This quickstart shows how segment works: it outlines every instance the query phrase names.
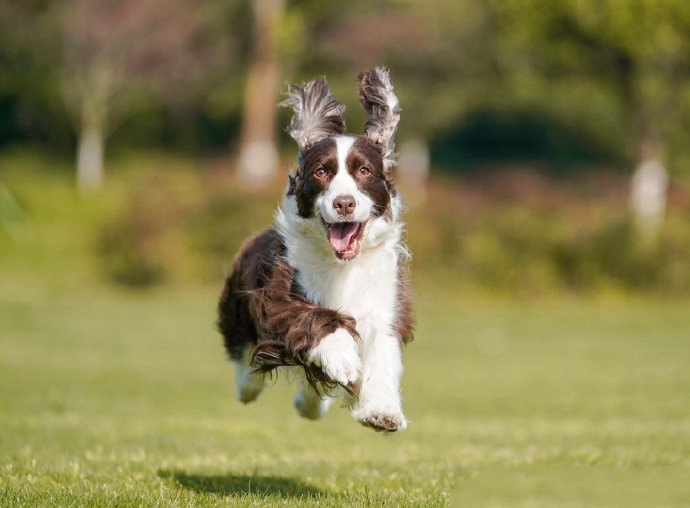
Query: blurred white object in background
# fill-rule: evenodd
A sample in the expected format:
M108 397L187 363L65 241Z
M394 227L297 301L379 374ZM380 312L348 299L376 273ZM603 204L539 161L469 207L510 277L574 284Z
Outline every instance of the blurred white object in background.
M79 189L82 193L92 193L102 188L104 176L104 136L100 127L89 127L82 127L78 144L77 157L77 181Z
M641 162L633 174L631 189L631 203L635 217L636 225L641 238L645 242L653 243L656 239L663 221L666 209L666 204L668 184L668 174L662 163L656 159L646 159Z
M246 144L240 152L238 163L238 173L243 182L252 187L263 187L275 174L279 161L276 145L271 141L254 141L254 142Z
M430 155L428 144L424 141L418 138L402 141L398 159L399 161L398 172L400 181L406 192L405 199L409 206L416 206L422 204L426 198L426 187L430 169Z

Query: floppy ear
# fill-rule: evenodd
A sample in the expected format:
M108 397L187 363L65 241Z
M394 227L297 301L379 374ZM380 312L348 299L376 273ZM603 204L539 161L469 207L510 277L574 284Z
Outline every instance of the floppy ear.
M391 83L388 69L379 66L358 75L360 100L369 117L364 128L365 135L380 147L382 151L385 171L388 172L396 166L394 135L400 116L399 102Z
M326 137L344 133L345 125L343 114L345 107L339 103L332 94L327 85L325 78L323 76L302 85L289 85L287 97L279 106L290 107L295 111L287 131L297 143L301 153L318 141Z

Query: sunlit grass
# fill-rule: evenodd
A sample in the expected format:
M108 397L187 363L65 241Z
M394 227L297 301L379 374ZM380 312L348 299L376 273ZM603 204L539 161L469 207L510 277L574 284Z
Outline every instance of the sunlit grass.
M469 506L629 506L682 505L690 502L690 490L683 480L690 472L690 385L687 306L675 303L558 301L523 303L455 300L442 305L421 294L417 340L407 349L404 394L411 429L398 435L383 436L360 427L339 407L318 423L301 420L291 406L291 387L281 379L253 405L243 406L233 399L232 375L213 327L214 290L195 290L134 294L91 291L57 298L3 289L0 310L0 439L1 446L0 505L164 505L443 506L450 498Z
M136 291L115 290L103 282L93 241L103 215L121 207L139 166L111 179L104 198L80 199L62 169L36 169L20 158L0 159L0 176L27 213L26 222L13 229L13 238L0 232L0 506L445 506L690 506L690 302L617 296L558 296L533 299L482 297L433 283L442 277L424 277L435 266L415 266L418 316L416 339L407 349L404 395L409 430L386 437L359 426L344 409L334 407L322 422L300 420L291 404L294 389L281 378L254 403L245 407L235 400L232 373L214 325L216 299L223 267L218 267L218 283L209 288L197 282ZM192 168L179 181L194 181ZM266 220L270 220L269 206L262 207Z

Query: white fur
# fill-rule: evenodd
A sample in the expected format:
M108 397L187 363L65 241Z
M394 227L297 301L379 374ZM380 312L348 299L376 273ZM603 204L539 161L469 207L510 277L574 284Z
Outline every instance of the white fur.
M358 222L364 222L368 220L373 206L372 200L358 189L356 182L348 170L346 161L355 140L355 136L336 136L335 138L338 167L336 175L330 182L327 191L317 198L315 202L315 209L327 223L334 223L341 220L334 206L334 201L338 196L349 195L354 197L356 204L351 221Z
M394 422L402 430L407 424L401 410L400 381L403 370L399 343L393 332L398 280L398 261L408 254L401 242L402 225L399 221L401 205L398 197L393 198L391 203L392 219L383 217L369 219L361 243L360 254L350 262L340 261L335 257L329 244L323 226L318 218L303 219L298 215L295 196L287 196L282 206L276 213L276 226L287 246L287 260L297 271L298 281L308 299L322 306L340 311L355 318L361 339L359 350L362 366L361 387L358 398L353 407L353 416L363 423L372 424L384 418ZM336 343L329 341L328 353L344 355L350 363L351 350L342 338ZM330 336L321 341L322 345Z
M309 354L308 358L309 362L321 367L321 369L328 377L344 386L359 382L362 366L357 344L354 338L345 329L341 328L323 338L319 343Z
M254 401L260 394L264 386L264 377L263 373L253 372L253 368L249 365L249 347L243 353L240 361L234 361L236 370L236 387L238 400L244 403L248 403Z
M381 420L387 420L395 425L396 429L403 430L407 427L407 422L402 412L399 386L403 371L400 342L396 337L384 334L376 337L368 343L364 355L365 360L359 397L353 411L353 415L358 421L375 426L380 426Z
M383 149L384 170L389 173L397 164L396 160L394 136L400 117L400 110L398 98L395 94L388 69L381 67L376 67L364 75L370 78L360 82L360 98L369 115L365 129L365 133L371 140L380 145ZM378 77L376 86L371 84L371 77ZM381 107L381 101L386 106ZM376 108L370 105L377 104Z
M288 131L291 137L295 140L302 151L314 143L328 136L344 131L344 122L342 117L345 107L339 104L328 88L324 78L318 78L302 85L291 85L288 90L286 99L279 105L292 108L294 112Z

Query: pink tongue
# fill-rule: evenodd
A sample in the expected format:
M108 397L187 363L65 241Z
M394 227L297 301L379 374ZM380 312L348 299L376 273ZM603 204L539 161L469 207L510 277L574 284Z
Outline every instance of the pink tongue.
M350 244L352 238L355 234L358 228L358 223L354 222L345 222L341 223L337 223L328 229L329 235L329 241L334 250L338 252L343 252L347 250Z

